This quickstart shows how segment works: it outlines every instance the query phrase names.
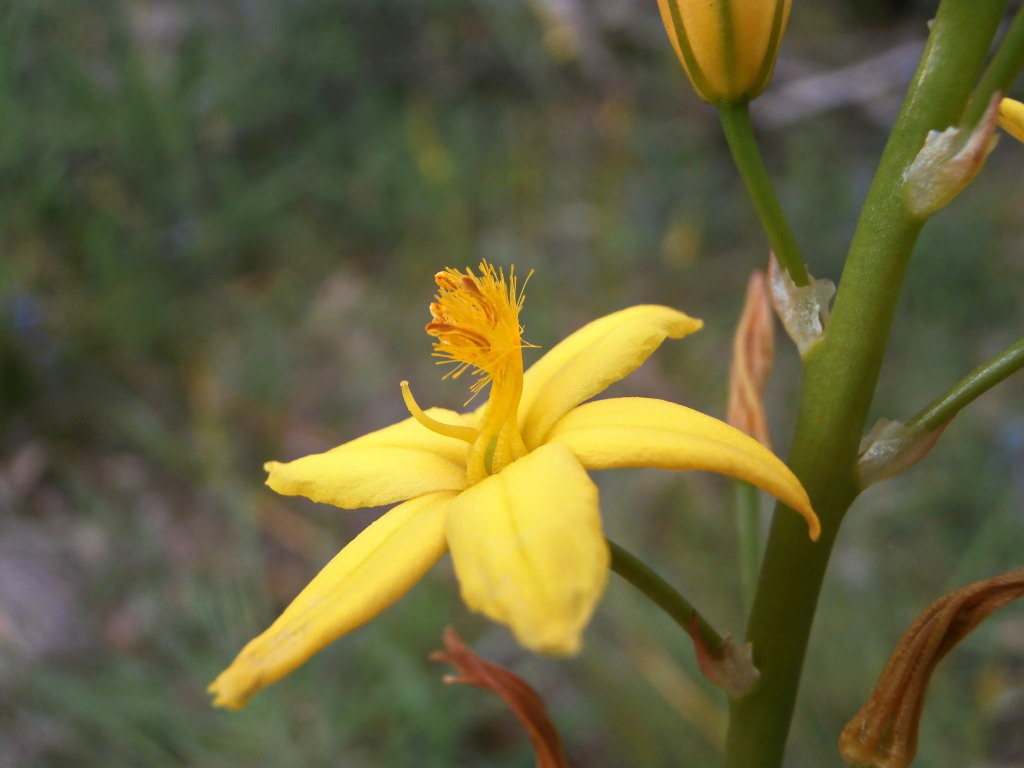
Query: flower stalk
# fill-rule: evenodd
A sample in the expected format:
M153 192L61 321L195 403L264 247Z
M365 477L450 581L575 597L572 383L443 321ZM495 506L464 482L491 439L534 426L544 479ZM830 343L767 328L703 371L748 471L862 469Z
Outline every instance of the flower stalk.
M760 221L778 261L798 287L809 285L810 279L794 235L778 199L759 150L750 119L748 102L721 104L718 109L721 122L733 159L739 171L759 217Z
M804 388L790 463L807 488L823 523L822 539L814 545L802 538L785 514L776 513L765 554L757 596L749 621L747 639L754 644L754 662L763 674L760 684L749 695L732 703L727 746L727 768L776 768L782 761L809 634L832 546L845 513L858 493L855 469L859 440L864 428L907 264L923 222L910 215L904 202L903 174L921 147L928 132L959 123L1007 4L1004 0L942 0L926 48L882 158L859 221L841 278L827 331L821 343L804 358Z
M908 428L929 431L936 430L955 416L967 405L1017 371L1024 367L1024 339L1021 339L996 356L975 369L948 391L924 408L907 423Z
M607 539L611 555L611 569L645 595L671 618L689 635L693 636L695 630L700 636L700 641L708 647L717 648L722 642L722 637L703 617L687 599L645 563L616 542Z
M612 554L611 568L638 589L676 622L691 638L700 669L707 679L722 688L734 699L745 695L756 683L761 675L752 662L752 652L749 644L738 645L727 635L722 637L685 598L641 560L610 539L608 544Z
M1005 92L1024 66L1024 5L1017 10L1014 18L1000 42L977 86L974 91L963 122L966 126L973 126L980 122L984 115L988 103L997 92Z

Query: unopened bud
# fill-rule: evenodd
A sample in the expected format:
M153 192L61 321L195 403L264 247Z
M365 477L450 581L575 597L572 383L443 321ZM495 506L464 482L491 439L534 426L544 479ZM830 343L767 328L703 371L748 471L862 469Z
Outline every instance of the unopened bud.
M727 418L728 423L753 437L767 447L771 448L771 440L766 421L763 399L763 392L772 367L774 351L774 326L767 281L763 272L755 271L748 282L745 304L737 328L733 345L733 354L729 379L728 413Z
M662 19L674 48L694 88L703 100L715 104L731 103L755 97L763 91L770 80L779 47L789 15L792 0L658 0Z
M1003 98L999 104L998 123L1000 127L1018 140L1024 142L1024 103L1008 98Z
M921 150L907 170L905 192L909 212L917 218L927 218L949 203L971 183L983 166L988 154L994 147L998 137L994 135L998 114L999 99L997 94L992 100L980 122L972 128L955 126L940 132L930 131Z

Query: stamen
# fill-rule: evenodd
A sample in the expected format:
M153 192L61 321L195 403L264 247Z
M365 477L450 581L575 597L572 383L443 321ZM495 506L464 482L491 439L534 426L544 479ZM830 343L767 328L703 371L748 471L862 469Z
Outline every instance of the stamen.
M489 349L490 344L486 336L481 333L454 325L436 321L432 321L426 325L425 329L428 334L440 337L443 336L448 344L452 344L451 336L459 336L476 345L484 349Z
M455 280L452 275L447 272L439 272L435 274L435 281L439 287L453 291L458 289L458 284Z
M463 287L480 297L484 297L474 276L470 275L462 275L461 280Z
M447 437L463 440L473 445L479 434L477 430L469 426L445 424L430 417L417 405L407 381L401 381L401 386L403 399L412 416L421 424L432 431Z

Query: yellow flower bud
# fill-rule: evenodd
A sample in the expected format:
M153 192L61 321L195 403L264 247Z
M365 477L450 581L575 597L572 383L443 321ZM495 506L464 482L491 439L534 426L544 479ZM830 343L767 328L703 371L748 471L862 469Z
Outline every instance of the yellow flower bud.
M769 82L790 11L791 0L658 0L662 19L674 48L693 86L702 99L713 104L734 102L755 97L763 91Z

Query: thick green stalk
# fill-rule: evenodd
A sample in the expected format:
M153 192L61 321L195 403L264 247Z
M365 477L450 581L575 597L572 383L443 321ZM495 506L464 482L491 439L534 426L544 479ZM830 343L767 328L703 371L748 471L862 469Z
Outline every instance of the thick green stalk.
M826 566L842 519L857 493L854 471L858 445L876 384L906 266L922 224L908 213L904 200L903 173L918 152L927 132L958 123L1007 4L1005 0L943 0L936 15L929 41L875 177L854 236L825 337L805 358L804 390L790 464L805 485L823 525L821 540L811 543L796 515L777 509L768 543L746 638L753 643L755 663L763 679L750 695L732 703L727 746L728 768L776 768L781 764L799 683L807 643Z
M747 482L736 480L734 484L736 511L739 569L742 606L745 615L750 611L756 591L760 559L759 489Z
M778 200L757 146L749 116L748 101L717 105L724 132L734 160L754 204L763 227L778 261L797 286L807 286L810 280L794 236Z

